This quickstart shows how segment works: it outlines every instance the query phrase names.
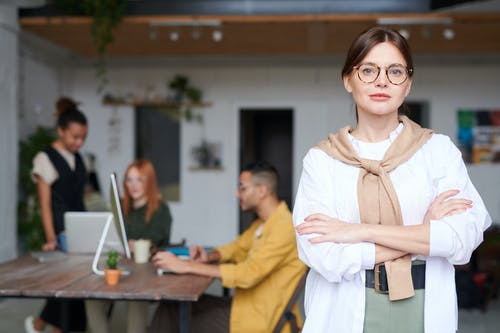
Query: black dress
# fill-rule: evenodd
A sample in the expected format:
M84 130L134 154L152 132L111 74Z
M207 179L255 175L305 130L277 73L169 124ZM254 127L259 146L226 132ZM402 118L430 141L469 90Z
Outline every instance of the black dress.
M87 181L87 175L84 163L79 153L75 153L75 170L72 170L64 158L58 151L51 147L47 147L44 151L57 171L59 176L57 180L51 185L51 197L53 220L55 232L59 234L64 231L64 213L67 211L84 211L85 209L83 201L84 187ZM48 299L40 315L44 321L54 326L61 328L65 328L71 331L86 331L86 317L85 308L83 300L70 300ZM65 318L61 315L64 313L68 314ZM64 318L67 322L62 322Z

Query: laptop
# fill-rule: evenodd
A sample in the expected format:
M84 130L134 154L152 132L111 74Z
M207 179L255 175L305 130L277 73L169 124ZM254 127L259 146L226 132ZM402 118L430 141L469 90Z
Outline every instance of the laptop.
M126 258L131 259L130 250L128 244L125 228L125 224L122 211L116 174L113 172L110 176L110 184L111 212L65 212L65 225L68 248L68 253L95 253L96 258L112 249L124 254ZM97 270L97 266L93 267Z
M81 254L93 254L96 252L102 233L107 221L114 216L109 212L66 212L64 216L68 253ZM123 247L114 223L110 225L103 248L103 252L107 252L113 248L119 252L123 253Z

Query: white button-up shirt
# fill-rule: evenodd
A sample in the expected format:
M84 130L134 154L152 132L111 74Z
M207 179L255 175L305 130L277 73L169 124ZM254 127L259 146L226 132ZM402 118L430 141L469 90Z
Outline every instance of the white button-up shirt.
M457 331L457 305L453 264L464 264L468 262L473 250L482 242L484 230L491 224L491 219L480 196L471 182L459 151L447 136L435 134L408 160L389 173L398 197L405 225L421 224L428 208L437 195L453 188L461 191L457 196L473 200L473 207L466 212L430 222L430 256L413 256L426 261L425 318L425 332L445 333ZM333 332L338 333L362 333L365 309L365 269L373 269L375 261L375 247L372 242L345 244L332 242L312 244L307 240L314 235L297 236L299 256L311 269L307 279L305 301L306 320L303 333ZM312 148L303 160L303 169L293 212L295 225L302 223L305 217L314 213L322 213L349 223L361 223L357 197L358 168L338 161L317 148ZM361 142L351 137L354 148L361 157L378 160L383 158L384 153L403 128L401 123L391 134L389 139L382 142L372 143Z

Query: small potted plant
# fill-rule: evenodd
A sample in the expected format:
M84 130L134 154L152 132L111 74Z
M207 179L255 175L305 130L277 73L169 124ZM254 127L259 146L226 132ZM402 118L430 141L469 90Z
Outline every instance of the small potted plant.
M107 267L105 270L105 280L108 285L114 285L118 284L120 278L121 272L121 270L116 266L118 266L119 256L118 252L116 250L112 250L108 252L108 256L106 260L106 263Z

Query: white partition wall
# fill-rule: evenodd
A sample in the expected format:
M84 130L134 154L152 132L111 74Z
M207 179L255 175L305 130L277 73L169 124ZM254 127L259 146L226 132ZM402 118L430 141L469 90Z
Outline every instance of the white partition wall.
M1 158L0 179L0 262L14 258L16 254L16 232L17 176L18 172L17 153L17 125L18 65L17 8L12 6L0 5L0 154Z

